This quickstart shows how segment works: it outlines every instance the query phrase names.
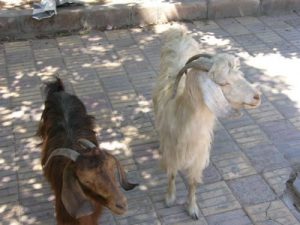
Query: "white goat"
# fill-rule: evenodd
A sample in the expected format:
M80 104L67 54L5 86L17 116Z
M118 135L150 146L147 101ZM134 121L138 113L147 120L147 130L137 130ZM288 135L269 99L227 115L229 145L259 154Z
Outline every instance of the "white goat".
M176 195L175 178L179 169L186 173L189 185L188 196L188 213L194 219L198 219L199 213L195 195L197 183L202 182L202 173L204 169L209 163L209 156L211 144L213 137L213 129L216 117L219 114L232 112L233 109L237 111L242 108L252 108L257 107L260 103L260 94L244 78L242 73L238 69L238 60L230 55L224 54L220 54L213 57L208 55L197 55L199 52L199 44L190 36L186 32L183 28L178 27L167 30L164 35L164 42L161 51L161 59L160 72L153 95L154 110L156 123L156 127L160 135L160 150L162 155L161 162L163 167L166 171L169 179L166 197L166 205L170 206L175 203ZM186 76L182 75L186 72Z

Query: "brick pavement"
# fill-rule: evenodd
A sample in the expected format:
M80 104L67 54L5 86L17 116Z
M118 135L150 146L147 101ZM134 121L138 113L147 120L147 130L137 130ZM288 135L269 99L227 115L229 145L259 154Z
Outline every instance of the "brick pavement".
M178 197L177 204L170 208L166 208L163 201L167 181L166 176L159 168L158 136L154 129L153 113L151 105L151 93L154 81L159 69L160 33L167 25L156 26L152 29L137 29L102 32L93 32L81 36L77 35L53 38L1 43L0 48L0 178L0 224L22 225L37 224L54 224L53 205L53 195L42 175L39 158L40 150L37 146L39 140L34 136L42 108L43 102L39 87L42 81L54 74L59 73L64 80L69 91L77 94L85 103L89 112L96 117L98 126L97 131L101 147L108 149L119 158L129 173L130 178L141 183L138 189L127 193L130 208L125 216L113 216L106 210L101 220L101 224L119 225L201 224L206 225L258 225L277 224L294 225L300 223L299 216L282 202L280 197L283 192L293 164L300 161L299 67L300 63L300 16L294 14L277 17L248 17L207 21L198 21L186 24L202 47L201 51L210 53L228 52L240 57L247 78L260 86L263 93L263 102L261 108L245 111L240 119L223 119L217 122L210 166L204 172L204 183L198 187L198 202L201 212L200 221L192 221L184 211L184 202L187 190L183 176L177 176Z

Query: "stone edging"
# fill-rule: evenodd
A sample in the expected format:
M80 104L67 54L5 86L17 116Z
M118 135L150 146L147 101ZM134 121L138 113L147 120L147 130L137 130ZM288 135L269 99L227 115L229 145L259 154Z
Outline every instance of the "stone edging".
M300 0L187 0L173 3L166 2L129 5L101 6L102 5L74 7L58 9L58 14L51 18L38 21L31 18L32 10L0 10L0 39L35 37L63 32L69 32L87 29L105 29L108 25L114 28L118 28L130 26L158 24L173 21L183 21L201 19L210 19L247 16L270 15L275 15L279 13L288 13L300 11Z

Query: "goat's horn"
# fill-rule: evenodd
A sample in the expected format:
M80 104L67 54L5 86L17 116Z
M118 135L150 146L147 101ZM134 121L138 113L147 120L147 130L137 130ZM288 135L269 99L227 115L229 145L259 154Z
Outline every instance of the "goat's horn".
M173 99L176 95L178 86L181 78L186 71L190 68L194 68L200 70L202 70L208 72L211 68L213 64L212 59L211 61L211 56L207 55L202 57L203 54L198 54L200 55L196 55L190 58L187 63L178 73L175 80L174 89L172 97ZM191 59L193 58L194 60Z
M47 168L46 167L50 161L54 156L64 156L70 159L75 162L80 154L76 151L68 148L59 148L55 150L54 150L49 156L46 162L43 166L43 168Z
M116 157L113 156L114 159L116 163L118 174L119 182L124 190L129 191L127 190L131 190L140 184L134 183L130 183L127 179L126 174L122 166Z
M78 142L83 146L81 147L88 148L93 148L97 147L95 144L88 140L83 138L79 139Z
M189 59L186 63L186 64L190 64L189 63L198 59L201 57L207 58L210 59L212 58L212 55L208 54L198 54L196 55L195 55L190 58Z

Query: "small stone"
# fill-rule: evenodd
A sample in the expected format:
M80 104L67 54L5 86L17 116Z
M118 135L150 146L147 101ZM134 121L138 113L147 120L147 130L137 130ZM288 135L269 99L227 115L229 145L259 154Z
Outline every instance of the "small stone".
M299 197L300 197L300 179L298 175L296 179L293 183L293 186L295 194Z

